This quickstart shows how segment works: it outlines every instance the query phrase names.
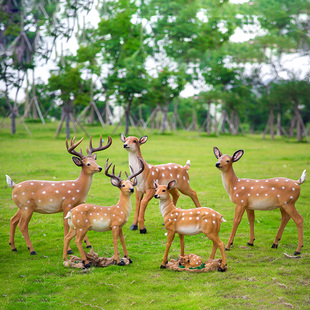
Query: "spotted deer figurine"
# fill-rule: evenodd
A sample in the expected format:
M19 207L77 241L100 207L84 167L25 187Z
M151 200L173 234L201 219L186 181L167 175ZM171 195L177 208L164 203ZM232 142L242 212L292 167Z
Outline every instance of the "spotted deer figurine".
M235 213L233 223L233 228L225 250L229 250L232 244L238 227L245 210L246 210L250 226L250 237L248 245L253 246L254 240L254 223L255 217L254 210L271 210L279 208L282 216L281 223L272 246L272 248L277 248L286 224L287 224L291 217L297 226L298 234L298 245L294 255L299 255L303 244L303 218L295 208L295 204L300 194L300 185L306 181L306 170L304 170L299 180L292 180L287 178L279 177L267 179L258 179L238 178L233 169L233 163L237 162L244 154L244 150L238 150L231 156L222 154L218 148L214 146L214 153L217 160L216 167L221 171L223 184L231 200L235 205Z
M113 166L112 173L111 175L108 171L111 166L111 162L108 166L108 158L105 167L105 175L111 178L111 184L119 188L121 192L118 202L115 205L107 207L91 204L82 204L69 211L66 217L69 221L70 229L69 233L65 236L64 241L63 260L67 261L67 250L70 242L75 235L76 237L75 242L78 248L85 268L91 267L91 263L87 259L82 246L82 240L86 235L87 231L91 230L99 232L112 231L113 236L114 254L114 259L116 264L122 266L126 263L120 260L118 250L118 239L120 239L122 245L125 258L129 259L129 262L132 263L126 247L122 228L127 223L131 210L131 196L134 192L134 187L137 183L136 177L144 171L144 165L142 160L138 159L140 165L139 169L135 174L132 168L131 171L132 173L129 177L126 172L127 180L121 179L121 172L118 177L115 174L115 166Z
M84 202L91 186L93 175L96 173L101 172L102 168L96 163L97 155L92 153L107 149L113 141L109 135L107 145L102 145L102 137L100 137L99 147L95 148L92 147L92 140L90 136L89 149L87 147L87 156L82 155L82 149L79 153L75 149L83 140L83 138L75 143L75 138L71 139L69 147L67 139L66 140L67 151L73 155L72 160L78 166L82 168L79 176L76 180L60 181L48 181L30 180L15 184L9 176L6 176L8 186L12 188L12 198L18 209L15 215L11 218L10 225L10 243L12 251L17 251L15 244L15 233L17 224L21 231L31 255L36 255L36 253L30 239L28 231L28 225L34 211L35 212L45 214L50 214L62 212L66 215L70 209ZM66 219L63 219L64 229L65 236L69 232L69 227ZM88 247L92 247L86 237L85 241ZM69 253L72 253L71 249L69 247Z
M210 260L214 259L217 248L219 248L222 256L221 266L217 270L223 272L227 270L226 258L224 246L218 235L220 230L221 223L226 221L222 215L210 208L204 207L184 210L176 207L172 201L169 192L176 185L176 180L171 180L166 187L166 185L159 185L156 181L154 184L155 193L154 197L159 200L159 205L160 211L163 217L165 227L167 231L167 242L164 257L160 268L166 268L168 258L168 254L176 233L179 235L181 251L181 257L184 257L184 235L194 235L202 233L206 235L213 243L212 251L210 255Z
M175 206L180 195L178 191L185 195L191 197L196 207L201 207L196 192L192 190L189 184L189 176L188 171L190 168L190 163L189 159L184 166L178 164L172 163L157 165L152 165L147 163L142 156L140 146L147 142L148 136L144 136L139 139L133 136L126 137L124 134L121 134L121 141L124 143L123 146L128 152L129 156L129 165L136 169L139 165L137 158L137 156L143 160L145 167L144 171L137 178L138 182L137 187L136 194L135 213L133 223L130 228L132 230L137 230L139 222L140 233L144 235L147 231L144 224L145 218L145 211L149 201L153 198L155 191L153 185L153 180L158 183L167 185L172 179L176 180L175 186L170 192L173 197L173 201Z

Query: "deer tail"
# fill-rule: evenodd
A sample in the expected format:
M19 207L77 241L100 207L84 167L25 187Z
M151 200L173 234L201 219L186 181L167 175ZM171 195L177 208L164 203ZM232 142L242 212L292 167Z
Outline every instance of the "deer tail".
M221 222L226 222L226 221L223 216L221 216L220 221Z
M191 165L190 160L187 160L186 165L183 167L187 170L189 170Z
M14 189L15 185L16 185L12 179L7 175L6 174L6 179L7 183L10 188Z
M297 182L299 185L300 185L306 181L306 170L304 170L301 176Z
M64 218L65 219L71 219L71 209Z

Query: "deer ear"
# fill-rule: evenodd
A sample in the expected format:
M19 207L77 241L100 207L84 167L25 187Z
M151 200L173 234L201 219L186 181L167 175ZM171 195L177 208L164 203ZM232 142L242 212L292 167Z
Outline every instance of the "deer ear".
M216 147L213 148L214 154L217 159L222 156L222 154L220 150Z
M116 187L120 187L120 183L117 179L113 178L111 178L111 184Z
M73 161L76 165L81 167L82 165L83 167L83 163L80 158L73 156L72 159Z
M243 151L242 149L237 151L233 154L232 159L232 161L235 162L239 160L243 155L244 153L244 149Z
M153 184L155 190L156 189L158 188L158 182L157 184L155 180L153 180Z
M147 140L148 138L147 134L146 136L141 137L139 141L140 144L144 144Z
M125 142L126 138L126 137L122 132L121 135L121 141L124 142Z
M176 183L176 182L177 181L173 180L169 182L167 186L168 191L169 190L175 187Z
M136 186L138 182L136 178L136 177L132 179L132 185L135 186Z
M96 160L97 160L97 154L95 153L91 156Z

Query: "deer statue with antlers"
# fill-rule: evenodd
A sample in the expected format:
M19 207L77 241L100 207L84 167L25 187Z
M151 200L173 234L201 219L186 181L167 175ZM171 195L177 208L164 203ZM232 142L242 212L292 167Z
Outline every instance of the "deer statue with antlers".
M133 223L130 228L132 230L137 230L138 226L137 225L139 222L140 233L144 235L147 231L144 224L145 214L145 210L149 202L153 198L155 191L153 185L153 181L162 184L168 184L168 182L174 179L176 180L176 185L170 192L173 197L173 201L175 206L180 195L178 190L185 195L191 197L196 207L201 207L196 192L192 190L189 184L189 178L188 171L190 168L190 161L188 160L185 166L180 166L182 165L172 163L159 165L153 165L146 163L141 154L140 146L146 142L149 136L144 136L139 139L133 136L127 137L123 134L121 134L121 140L124 144L123 147L129 152L129 165L134 168L137 169L139 163L137 159L137 156L143 160L145 168L142 174L137 177L138 183L136 192L135 213Z
M303 244L303 218L295 208L295 204L300 194L300 185L306 181L306 170L304 170L299 180L293 180L286 178L280 177L268 179L241 179L237 177L232 167L233 163L239 160L244 154L244 150L238 150L231 156L222 154L218 148L214 146L214 152L215 156L218 160L215 166L221 171L223 184L231 200L235 205L235 213L233 223L233 228L225 250L229 250L232 244L238 227L245 210L246 210L250 226L250 237L248 245L253 246L254 240L254 223L255 217L254 210L271 210L279 208L282 216L281 223L272 246L272 248L277 248L286 224L287 224L291 217L297 226L298 234L298 245L294 255L299 255Z
M111 231L113 235L114 255L115 263L122 266L126 263L120 260L118 250L118 239L120 239L123 248L124 256L132 263L127 250L126 247L122 229L127 222L131 211L131 196L137 183L136 177L144 171L144 164L142 160L138 158L140 165L139 169L135 174L132 168L130 177L126 172L127 180L121 179L121 171L117 177L115 174L115 164L113 167L111 175L108 171L112 164L111 162L108 166L108 158L105 167L105 175L111 178L111 184L119 188L121 192L117 204L109 207L104 207L92 204L82 204L69 211L68 215L66 217L69 221L70 229L69 233L65 236L64 241L63 260L67 261L67 250L70 242L75 235L76 237L75 242L78 248L85 268L91 267L91 263L87 259L82 246L82 240L86 235L87 231L92 230L100 232Z
M92 148L92 140L90 137L89 150L87 147L87 156L83 155L81 149L79 153L75 149L83 140L83 138L75 143L75 138L71 139L69 147L67 139L66 140L67 151L73 155L72 160L78 166L82 168L79 176L76 180L64 181L46 181L30 180L15 184L9 176L6 176L8 186L13 188L12 195L13 201L19 209L11 219L10 224L10 239L9 243L13 251L17 251L14 238L17 224L21 231L31 255L36 255L36 253L30 239L28 231L28 225L34 211L35 212L45 214L51 214L61 212L65 215L74 207L84 202L89 191L92 181L93 173L101 172L102 168L96 163L97 155L92 153L107 149L112 144L112 140L109 135L107 145L102 146L102 137L100 137L100 143L98 148ZM66 219L63 219L65 236L68 233L69 227ZM92 247L86 237L85 241L88 247ZM72 253L71 248L68 253Z
M227 270L226 259L224 244L220 239L218 235L220 228L222 222L226 222L222 215L210 208L204 207L184 210L176 207L172 201L169 194L176 184L176 180L171 180L167 186L161 185L154 181L155 198L160 200L159 207L164 220L164 224L167 231L167 242L164 257L160 268L166 268L169 250L176 233L180 234L179 235L181 250L181 257L184 257L184 235L194 235L204 233L213 243L212 251L209 259L213 261L217 248L219 248L222 256L221 265L218 270L223 272Z

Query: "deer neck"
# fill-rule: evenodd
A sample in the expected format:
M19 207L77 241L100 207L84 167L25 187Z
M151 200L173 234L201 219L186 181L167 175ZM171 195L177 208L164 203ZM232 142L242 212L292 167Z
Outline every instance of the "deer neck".
M79 185L80 189L81 197L81 201L84 202L89 191L92 183L93 174L88 174L83 171L83 168L76 182Z
M161 199L159 202L159 207L162 215L164 219L166 215L170 214L172 210L176 208L171 200L170 196L169 198L165 199Z
M231 196L233 187L237 185L238 179L232 167L226 171L222 171L222 179L223 185L226 191L231 198Z
M140 168L140 164L138 158L138 157L143 160L144 166L144 171L140 174L137 177L138 182L143 179L143 175L145 175L148 173L149 169L148 165L143 158L141 152L139 148L136 152L129 152L129 166L131 166L134 170L134 172L137 172Z
M120 197L117 204L123 211L128 221L128 218L131 212L131 195L126 195L122 192L121 191Z

